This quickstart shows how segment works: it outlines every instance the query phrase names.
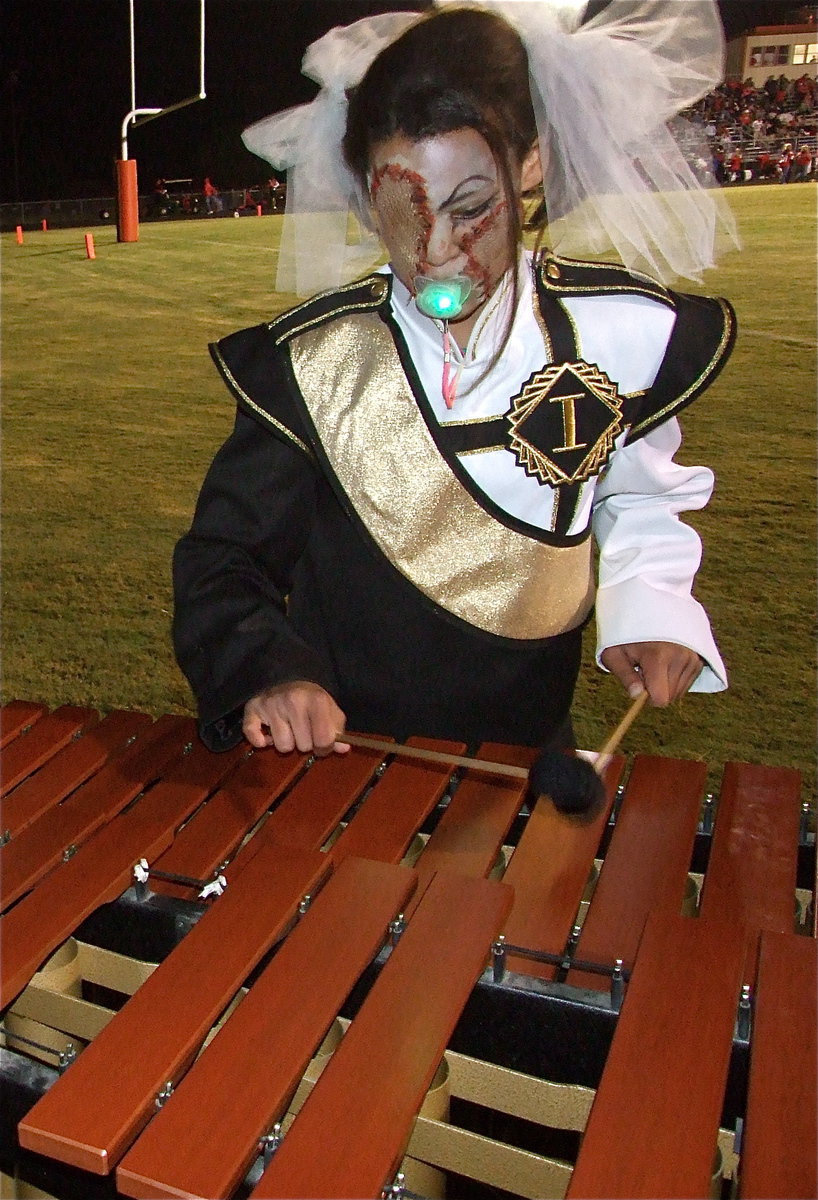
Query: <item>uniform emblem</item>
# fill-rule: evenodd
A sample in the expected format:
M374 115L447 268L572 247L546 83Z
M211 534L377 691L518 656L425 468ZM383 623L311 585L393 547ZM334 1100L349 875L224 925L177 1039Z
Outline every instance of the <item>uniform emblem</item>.
M581 361L554 365L534 373L512 402L512 408L506 416L509 427L509 447L526 473L553 487L584 482L601 471L612 452L615 439L623 429L622 400L615 384L596 366Z

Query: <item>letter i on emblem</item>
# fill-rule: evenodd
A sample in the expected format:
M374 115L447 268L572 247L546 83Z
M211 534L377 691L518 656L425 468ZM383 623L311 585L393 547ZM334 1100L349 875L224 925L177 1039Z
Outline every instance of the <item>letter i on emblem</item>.
M565 445L554 447L554 451L565 451L581 449L586 447L588 443L576 443L576 422L575 401L583 398L585 393L579 393L566 396L553 396L549 397L550 402L562 404L563 422Z

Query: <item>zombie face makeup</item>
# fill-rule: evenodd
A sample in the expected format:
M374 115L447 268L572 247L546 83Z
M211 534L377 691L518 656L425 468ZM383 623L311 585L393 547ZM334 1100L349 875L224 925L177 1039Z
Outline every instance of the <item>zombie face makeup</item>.
M414 293L417 275L439 280L465 274L473 286L460 316L461 320L478 311L510 265L508 241L508 208L497 166L487 143L477 131L467 128L414 142L399 133L377 147L373 159L370 189L374 216L397 277Z

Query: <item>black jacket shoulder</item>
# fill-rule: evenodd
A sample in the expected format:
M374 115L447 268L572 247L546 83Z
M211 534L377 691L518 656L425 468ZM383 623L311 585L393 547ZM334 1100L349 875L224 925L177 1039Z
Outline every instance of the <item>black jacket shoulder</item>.
M735 311L726 299L679 293L673 293L676 321L665 355L654 382L641 401L636 419L632 422L627 441L634 441L693 402L717 377L729 359L735 343L737 327Z
M672 293L660 283L645 275L629 271L620 264L576 260L562 257L550 253L538 259L537 266L539 284L543 292L556 298L574 296L637 294L649 297L673 308Z
M585 262L549 255L538 262L538 279L541 296L557 299L574 296L613 295L640 295L660 302L674 311L675 322L663 361L652 385L639 399L626 440L634 441L691 403L714 381L728 360L734 346L737 328L735 311L726 299L690 294L671 290L647 276L632 272L617 264Z
M286 311L272 320L231 334L210 345L209 349L216 366L239 407L279 436L291 442L312 457L307 433L296 397L297 392L290 368L287 343L301 333L355 312L376 310L389 301L390 277L374 274L339 290L324 292Z

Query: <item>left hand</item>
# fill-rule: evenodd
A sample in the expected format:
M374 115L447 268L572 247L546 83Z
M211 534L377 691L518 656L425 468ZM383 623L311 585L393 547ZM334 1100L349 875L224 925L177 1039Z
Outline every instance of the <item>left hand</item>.
M703 659L694 651L682 645L661 641L646 641L608 647L600 654L600 662L618 678L629 695L634 698L644 689L648 691L652 705L659 707L666 706L687 692L702 669Z

